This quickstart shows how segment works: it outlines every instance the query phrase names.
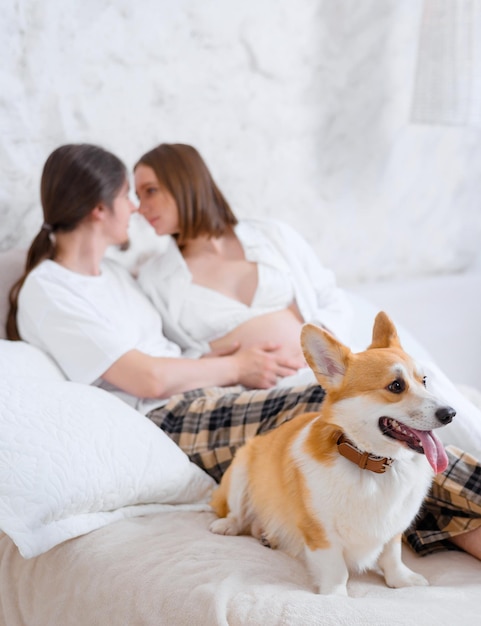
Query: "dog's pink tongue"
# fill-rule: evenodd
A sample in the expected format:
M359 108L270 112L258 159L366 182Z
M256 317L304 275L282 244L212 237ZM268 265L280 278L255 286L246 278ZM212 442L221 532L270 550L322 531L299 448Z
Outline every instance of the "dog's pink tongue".
M416 433L420 440L427 458L435 473L440 473L445 470L449 463L448 458L442 443L432 431L422 431L416 430Z

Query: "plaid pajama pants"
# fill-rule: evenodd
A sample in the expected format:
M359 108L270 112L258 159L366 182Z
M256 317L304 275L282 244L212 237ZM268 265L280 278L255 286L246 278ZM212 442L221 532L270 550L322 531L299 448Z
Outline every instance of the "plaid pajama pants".
M477 459L453 446L447 446L446 450L448 455L449 465L443 473L435 476L430 490L417 517L409 529L405 533L404 537L408 544L418 553L422 556L446 549L459 550L450 540L454 536L481 527L481 464Z
M242 386L230 387L216 387L192 390L185 393L172 396L166 405L148 413L148 417L168 434L190 458L195 463L201 467L215 479L219 481L232 460L236 450L254 436L272 429L299 414L314 411L319 411L325 392L318 384L289 388L276 388L269 390L245 390Z
M195 390L172 396L166 405L150 412L147 416L168 434L191 459L219 482L232 460L236 450L248 440L258 434L265 432L302 413L319 411L325 392L317 383L308 386L247 391L241 386L227 388L217 387ZM449 461L448 468L441 474L435 476L431 489L425 500L420 512L409 529L405 532L404 539L418 554L424 555L445 549L459 549L448 540L454 536L481 526L481 465L475 458L450 445L447 449Z

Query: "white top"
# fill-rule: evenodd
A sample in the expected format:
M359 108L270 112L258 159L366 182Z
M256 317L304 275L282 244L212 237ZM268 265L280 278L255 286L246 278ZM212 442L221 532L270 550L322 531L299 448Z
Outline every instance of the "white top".
M73 272L50 260L45 260L29 274L19 294L17 320L20 336L26 341L40 348L52 357L70 380L106 388L143 412L162 405L166 400L141 400L114 387L99 378L116 360L129 351L135 349L152 356L167 357L180 357L181 349L163 335L161 317L141 291L127 270L112 260L104 260L101 265L101 274L97 276L88 276Z
M187 287L179 315L179 324L190 335L199 341L207 344L216 339L222 337L241 324L254 317L287 308L292 302L294 298L294 291L289 274L274 267L258 263L258 284L252 303L248 305L212 289L191 282Z
M313 322L325 327L345 343L349 342L352 316L350 304L345 293L336 286L334 274L323 267L313 250L301 236L286 224L273 220L243 220L235 228L235 232L243 248L247 260L258 264L259 281L254 300L249 307L210 289L193 284L191 273L174 240L170 240L165 252L157 254L140 268L138 279L142 288L162 315L165 335L193 355L204 354L210 350L209 342L224 335L241 323L257 315L286 308L294 299L305 322Z

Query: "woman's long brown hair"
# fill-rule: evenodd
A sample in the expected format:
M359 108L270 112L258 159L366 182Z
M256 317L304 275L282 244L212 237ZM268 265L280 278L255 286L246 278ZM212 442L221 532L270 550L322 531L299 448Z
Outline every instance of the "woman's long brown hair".
M175 236L178 246L182 247L188 239L192 239L202 234L215 237L222 235L238 222L229 204L216 184L206 164L197 150L192 146L185 144L171 144L163 143L143 155L138 161L133 170L141 164L150 167L154 172L159 183L169 191L176 202L179 213L179 234Z

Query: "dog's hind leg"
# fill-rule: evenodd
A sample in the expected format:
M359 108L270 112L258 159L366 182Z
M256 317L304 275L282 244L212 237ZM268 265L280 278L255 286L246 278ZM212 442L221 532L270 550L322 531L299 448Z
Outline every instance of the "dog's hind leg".
M251 533L254 538L258 539L262 546L274 549L278 548L278 543L276 539L265 531L264 527L258 518L254 516L251 526Z
M210 530L215 534L234 535L244 534L250 532L252 515L248 495L248 476L246 463L241 462L237 462L231 466L230 482L227 497L228 512L226 516L215 520L210 525Z
M400 588L400 587L429 585L429 583L422 575L415 572L410 569L402 562L401 555L401 536L397 535L386 544L378 560L378 563L384 575L386 584L390 587L395 588Z

